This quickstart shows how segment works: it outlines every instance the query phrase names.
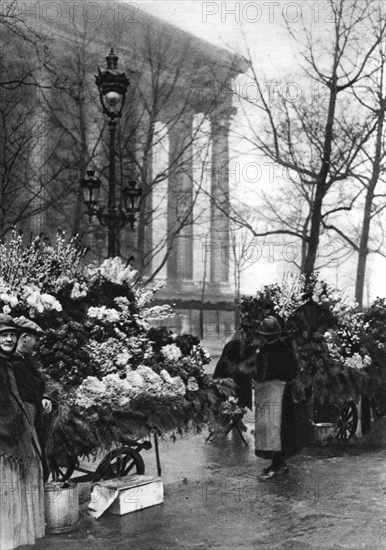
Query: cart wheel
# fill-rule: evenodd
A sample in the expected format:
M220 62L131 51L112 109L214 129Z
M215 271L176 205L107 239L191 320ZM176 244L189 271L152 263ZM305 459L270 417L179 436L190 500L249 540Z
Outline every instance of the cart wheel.
M347 440L351 438L355 433L357 428L358 422L358 413L357 408L354 402L350 401L342 406L340 410L338 418L336 424L336 432L335 437L340 440Z
M125 476L129 474L137 474L142 475L145 471L144 461L139 453L130 447L127 446L114 449L106 454L97 468L93 477L94 482L102 480L106 480Z

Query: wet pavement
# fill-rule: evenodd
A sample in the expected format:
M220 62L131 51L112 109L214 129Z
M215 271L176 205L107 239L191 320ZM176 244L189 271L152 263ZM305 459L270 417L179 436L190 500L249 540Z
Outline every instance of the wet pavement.
M237 432L232 432L223 441L206 442L206 433L175 442L161 442L162 477L165 489L165 500L163 504L122 516L106 513L97 520L91 519L86 510L89 486L83 484L81 494L81 523L77 530L67 534L46 536L33 547L37 550L179 550L189 549L280 550L330 550L347 549L386 550L385 516L386 506L386 449L375 445L354 444L326 447L312 447L289 460L290 473L286 476L268 481L260 481L257 476L266 462L253 456L253 435L247 433L248 447L243 444ZM146 474L156 475L156 464L153 451L142 452L147 466Z

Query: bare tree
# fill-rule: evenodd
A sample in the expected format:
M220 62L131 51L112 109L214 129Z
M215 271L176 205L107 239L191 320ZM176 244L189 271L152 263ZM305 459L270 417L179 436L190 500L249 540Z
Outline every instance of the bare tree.
M337 228L335 224L329 224L328 228L340 233L342 237L350 247L358 253L355 288L355 297L358 304L362 308L366 268L366 263L369 252L375 252L382 253L382 246L372 246L370 228L378 221L381 231L384 231L383 223L385 204L385 197L384 190L377 193L376 190L380 183L385 183L385 163L386 155L385 132L386 92L386 53L385 46L384 7L379 6L379 12L374 14L374 19L372 23L372 34L380 40L369 61L374 69L353 91L362 108L366 110L373 127L373 133L370 139L361 148L360 156L362 163L353 172L352 176L359 182L362 195L362 203L359 208L362 212L362 222L358 230L357 223L348 234Z
M21 4L16 0L12 0L9 2L2 4L0 12L0 62L3 68L6 67L7 71L2 71L0 77L0 87L10 90L14 90L20 87L40 87L41 85L39 76L42 69L49 59L50 55L47 41L41 32L36 29L33 24L29 24L27 20L21 12Z
M243 273L254 263L260 260L261 255L260 248L247 226L240 229L237 225L232 224L231 227L229 258L230 263L233 268L233 275L235 294L235 336L239 337L241 319L239 305L241 297L242 277ZM253 226L256 220L250 219L250 225ZM243 218L248 220L249 216L247 212Z
M260 115L261 123L251 122L249 142L254 149L284 170L289 189L295 190L293 202L301 200L303 208L299 219L299 208L294 208L289 218L278 213L274 227L253 232L255 236L265 236L271 234L282 234L291 235L302 242L303 258L300 266L303 273L310 274L315 268L321 236L324 226L334 214L351 209L360 190L351 183L349 194L344 184L361 163L360 152L373 134L376 124L366 116L358 101L351 96L350 91L372 75L373 68L370 61L385 35L385 20L381 25L380 31L376 36L368 32L379 4L378 0L363 3L359 0L328 0L332 23L331 31L324 37L312 29L312 24L302 20L302 32L295 31L288 25L288 31L300 53L298 83L311 82L319 97L306 97L302 95L301 101L287 93L272 98L272 89L266 88L256 68L252 65L252 78L259 95L259 102L253 102ZM271 212L280 210L276 203L271 207Z
M2 6L0 17L0 146L1 150L0 165L0 232L3 237L15 224L24 229L32 229L31 220L53 208L66 195L67 185L59 189L52 184L59 178L64 166L51 164L55 141L49 134L50 129L42 109L42 95L44 90L55 89L55 83L47 78L46 68L51 58L50 41L41 30L24 16L20 3L12 1Z

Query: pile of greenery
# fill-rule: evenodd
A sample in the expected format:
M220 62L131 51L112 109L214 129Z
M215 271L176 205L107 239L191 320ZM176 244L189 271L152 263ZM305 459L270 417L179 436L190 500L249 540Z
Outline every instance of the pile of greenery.
M356 305L348 300L345 295L316 276L306 281L303 277L287 276L281 284L267 285L253 297L247 296L242 298L240 305L242 335L248 341L254 341L258 334L258 328L265 315L274 315L279 320L284 334L292 340L299 363L299 373L293 384L294 394L298 401L307 400L317 420L326 420L325 411L332 410L335 406L351 400L357 401L362 394L374 398L382 385L380 371L374 364L380 364L380 352L386 339L384 319L385 312L384 301L379 300L365 315L357 310Z

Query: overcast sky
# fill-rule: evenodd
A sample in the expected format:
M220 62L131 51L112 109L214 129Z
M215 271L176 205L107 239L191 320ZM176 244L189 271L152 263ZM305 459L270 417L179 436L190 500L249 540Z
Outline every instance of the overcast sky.
M248 43L253 45L255 53L271 64L288 65L291 60L291 52L283 25L284 21L290 19L296 20L299 16L286 7L283 13L283 6L288 6L288 2L257 2L243 1L233 2L191 1L187 0L153 1L138 1L138 6L143 10L180 27L190 33L214 44L243 53L244 45L243 35L247 35Z

